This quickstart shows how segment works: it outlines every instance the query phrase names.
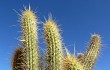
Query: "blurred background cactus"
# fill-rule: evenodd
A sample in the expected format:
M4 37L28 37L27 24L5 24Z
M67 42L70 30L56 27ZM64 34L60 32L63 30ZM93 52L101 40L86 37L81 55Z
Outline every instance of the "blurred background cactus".
M45 68L41 68L40 62L39 59L39 55L43 55L38 53L38 34L37 32L38 28L37 23L38 25L38 19L33 11L32 11L29 6L29 9L25 9L25 11L23 11L21 16L21 20L22 26L21 24L22 30L22 39L19 41L22 42L22 47L17 48L14 54L12 64L12 69L15 70L93 70L94 65L99 54L101 46L101 39L99 35L97 34L92 35L91 40L91 41L87 50L85 54L80 53L77 58L75 55L70 54L68 50L66 48L66 51L67 55L64 55L64 52L62 46L62 40L58 26L55 21L50 18L46 21L43 28L44 28L44 34L47 47L46 56L45 55L46 60L43 62L46 62Z

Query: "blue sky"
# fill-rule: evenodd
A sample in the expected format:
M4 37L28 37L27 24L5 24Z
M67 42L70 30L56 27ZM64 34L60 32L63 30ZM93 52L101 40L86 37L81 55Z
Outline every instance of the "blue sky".
M20 10L24 9L23 6L27 6L30 4L32 8L36 13L37 11L37 16L39 17L39 21L43 21L44 23L44 15L47 19L49 13L52 13L53 17L56 21L60 27L63 31L62 32L63 42L64 42L66 47L70 50L71 53L73 53L73 45L75 42L76 46L76 52L83 52L86 50L88 43L90 40L91 34L97 33L101 35L103 44L101 51L100 57L99 57L94 70L109 70L110 68L110 45L110 22L110 0L8 0L10 1L4 0L0 0L0 70L12 70L11 67L11 59L14 51L19 45L20 44L17 39L21 34L19 31L21 30L20 23L17 21L19 17L15 11L13 11L13 9L20 13L21 14ZM45 45L43 43L42 37L40 37L40 47L45 47ZM42 24L39 24L41 30L41 28Z

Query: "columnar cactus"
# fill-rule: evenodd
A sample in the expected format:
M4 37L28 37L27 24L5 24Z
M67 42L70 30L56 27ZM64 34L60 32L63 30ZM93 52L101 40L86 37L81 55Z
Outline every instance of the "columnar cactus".
M99 54L101 44L101 40L100 36L96 34L92 35L91 42L89 45L89 47L85 54L79 54L77 58L75 57L75 53L72 55L69 53L67 49L66 50L66 56L63 55L62 42L61 38L60 31L55 21L54 21L50 18L48 19L44 25L44 34L47 47L46 59L47 60L42 62L47 62L43 64L45 65L43 66L41 62L43 61L42 60L41 58L39 63L39 59L38 46L37 26L38 22L37 21L37 17L36 17L34 12L30 10L30 6L29 8L22 12L21 18L22 28L22 40L20 40L22 43L22 47L19 47L15 52L12 63L13 69L14 70L46 70L93 70L93 67ZM43 67L41 68L40 69L40 64ZM43 68L44 66L46 68ZM44 57L43 55L42 58ZM75 49L74 51L75 52Z
M37 25L35 24L38 24L35 14L29 9L25 11L22 13L22 20L21 18L22 24L22 32L23 30L22 34L22 38L24 41L23 42L23 46L26 47L27 54L26 57L27 61L27 65L29 69L27 70L39 70L38 67L38 42L37 44L38 41L37 40L38 38L36 30L37 32Z
M67 50L66 52L68 55L65 60L64 63L64 69L67 70L93 70L94 65L99 54L101 47L101 39L99 35L96 34L91 36L93 37L90 39L92 39L88 49L86 53L84 54L80 53L80 55L79 53L77 59L75 59L75 57L70 55Z
M25 53L25 57L19 59L22 59L20 60L25 59L26 60L25 63L25 65L27 68L23 70L39 70L38 65L39 64L38 61L38 42L37 38L38 40L37 34L36 30L37 32L37 26L35 25L39 22L37 22L37 17L36 19L35 13L32 13L34 12L30 10L30 6L28 10L27 8L26 10L22 12L21 20L22 26L21 24L22 28L22 40L21 41L23 45L21 45L25 48L24 51L26 52L22 52L24 53L20 55L23 55ZM14 69L12 70L20 70L18 69L12 68ZM13 64L15 64L14 62Z
M60 30L58 28L56 23L54 23L56 22L51 19L48 19L46 22L46 24L44 24L44 33L47 46L47 65L46 70L62 70L63 59L63 55L62 44L61 37L59 32Z
M101 39L99 35L95 34L96 35L92 35L91 41L89 45L89 47L83 58L82 63L83 61L83 69L86 70L93 70L94 65L98 56L99 56L99 54L101 47Z

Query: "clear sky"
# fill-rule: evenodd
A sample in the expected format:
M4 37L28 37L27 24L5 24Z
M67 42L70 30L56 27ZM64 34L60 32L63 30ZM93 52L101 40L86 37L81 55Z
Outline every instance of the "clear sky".
M44 15L47 19L49 13L52 13L53 17L56 21L57 23L63 31L62 32L63 42L64 42L66 47L70 50L71 53L73 53L73 45L75 42L76 48L76 52L83 52L86 50L88 43L90 40L91 34L97 33L101 35L103 44L101 51L100 57L99 57L94 70L110 70L110 30L110 0L0 0L0 70L12 70L11 67L11 59L14 51L19 45L20 44L17 39L21 36L20 30L21 30L20 24L18 21L19 16L17 14L14 10L21 14L20 10L24 10L23 6L27 6L30 4L32 8L36 13L37 11L37 16L39 17L39 21L45 22L44 21ZM40 43L40 47L45 47L44 42L42 39L42 37L39 37ZM39 24L41 30L41 28L42 24ZM39 35L42 36L44 35ZM42 30L41 31L42 33Z

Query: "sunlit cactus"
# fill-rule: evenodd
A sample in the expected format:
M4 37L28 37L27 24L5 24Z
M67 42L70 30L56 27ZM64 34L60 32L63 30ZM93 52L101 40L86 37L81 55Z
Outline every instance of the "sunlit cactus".
M62 42L61 39L60 32L59 31L61 30L59 30L57 25L56 22L49 18L44 25L44 33L47 46L47 64L46 62L47 65L46 70L62 70L63 58Z
M81 64L79 63L75 57L71 55L72 56L67 56L64 61L63 66L64 64L64 69L62 70L83 70L83 68Z
M93 70L93 68L97 58L98 58L101 47L101 39L99 35L95 34L93 35L92 36L91 41L89 45L89 47L85 54L84 55L82 62L83 62L83 69L86 70Z
M26 51L20 54L23 55L25 53L25 57L20 58L20 59L21 60L25 59L26 60L25 65L27 68L24 70L39 70L38 63L39 65L38 60L38 42L37 38L38 40L37 33L37 24L38 24L36 15L35 14L30 8L30 6L28 10L27 8L26 10L22 12L21 19L22 26L21 24L22 28L22 40L19 40L22 42L22 46L26 49L23 50ZM23 67L21 65L16 67L21 67L19 66ZM15 70L19 70L17 69L12 69ZM19 58L15 58L18 60ZM15 64L17 63L12 63Z
M24 9L26 10L22 12L21 19L22 35L22 39L19 41L22 42L22 47L17 48L14 54L12 62L12 69L15 70L93 70L94 65L99 54L101 47L101 39L99 35L97 34L92 35L91 41L87 50L85 54L79 53L77 57L76 57L75 53L76 54L75 48L73 48L74 50L74 55L71 55L67 49L65 49L66 51L64 52L62 48L62 39L60 33L60 28L59 30L58 26L54 20L51 20L53 19L49 17L49 18L45 23L43 28L44 30L45 41L47 46L46 47L46 55L43 54L45 53L41 53L41 56L39 56L38 47L38 34L37 32L38 28L37 26L38 22L37 18L35 14L30 8L30 6L29 5L29 9ZM66 55L63 54L66 52Z
M63 70L84 70L81 64L76 58L75 56L70 54L70 53L66 48L66 54L65 58L63 62Z
M38 42L37 38L38 40L37 33L37 27L38 21L37 23L37 18L33 12L33 11L30 10L30 8L28 9L22 13L22 19L21 17L22 27L22 39L24 40L23 45L25 48L26 46L27 56L26 57L27 61L27 65L29 69L30 70L39 70L38 67L38 43L36 42Z
M76 68L75 66L76 69L73 69L74 66L71 65L75 65L74 64L80 67L78 67L79 69L78 70L93 70L93 68L95 64L96 60L98 57L101 47L101 39L99 35L95 34L93 36L92 34L91 43L90 42L89 47L85 54L79 53L77 59L73 56L70 56L70 55L67 50L67 53L70 57L67 56L67 57L64 62L64 68L66 68L67 70L71 69L69 70L77 70L77 66ZM76 60L76 64L75 62ZM68 68L70 69L67 69Z

